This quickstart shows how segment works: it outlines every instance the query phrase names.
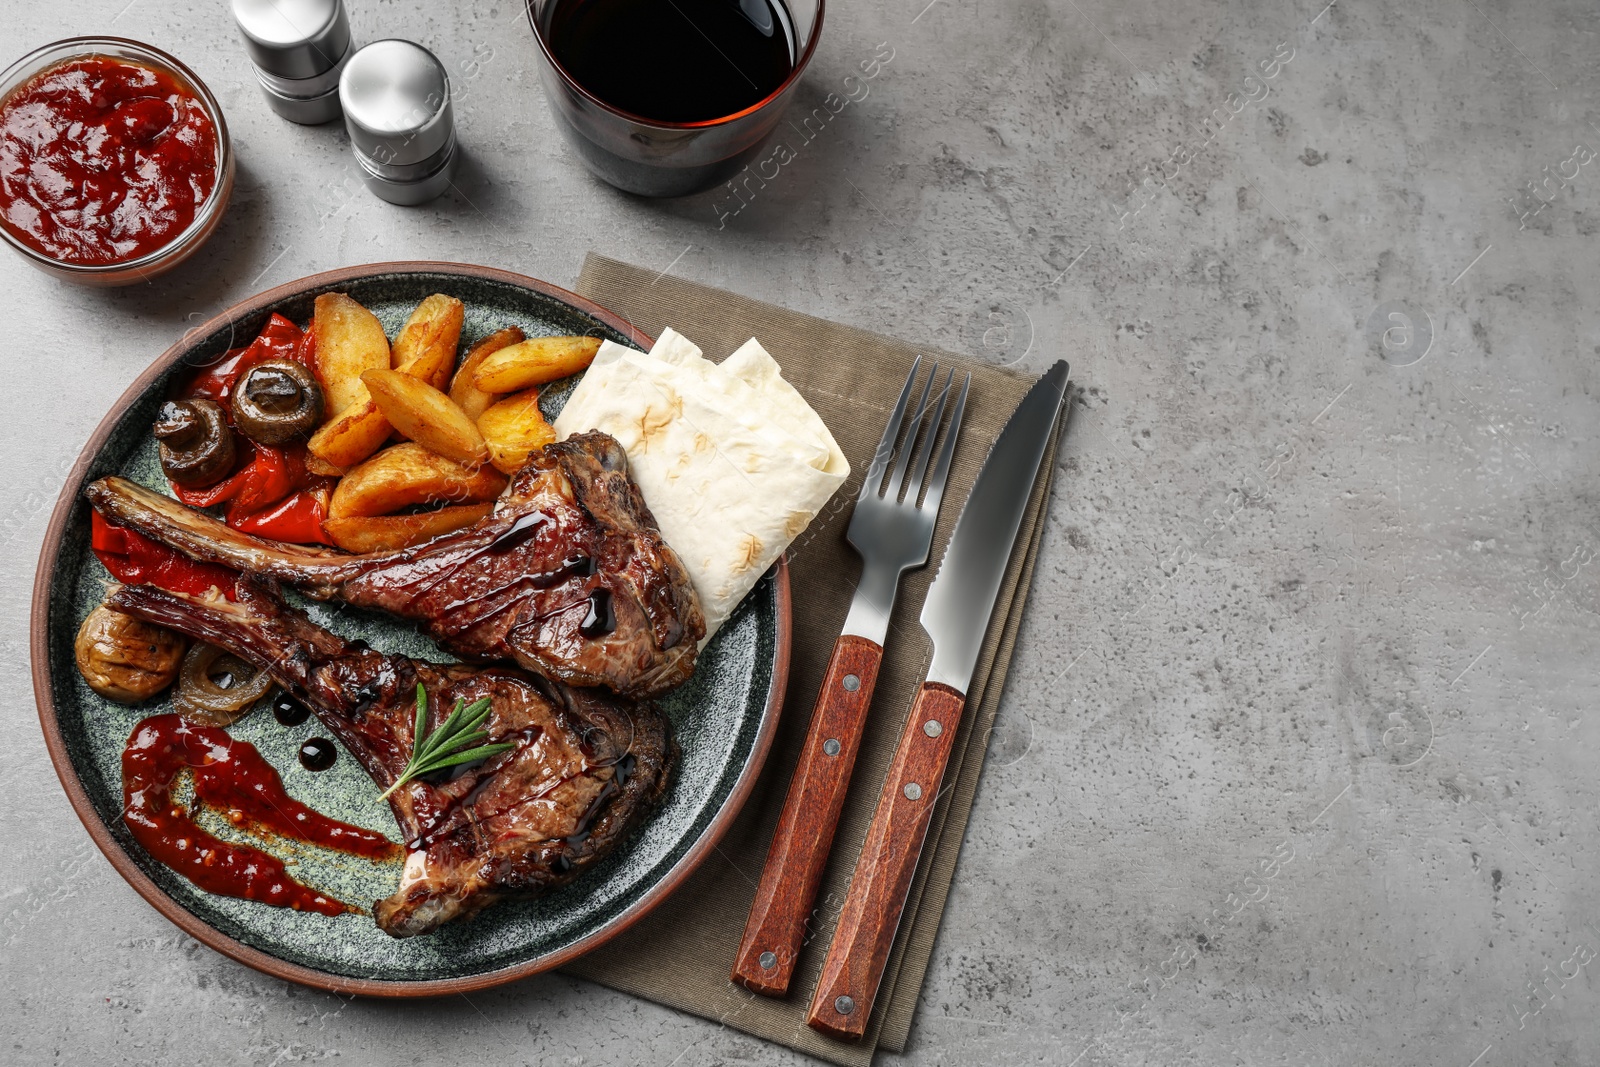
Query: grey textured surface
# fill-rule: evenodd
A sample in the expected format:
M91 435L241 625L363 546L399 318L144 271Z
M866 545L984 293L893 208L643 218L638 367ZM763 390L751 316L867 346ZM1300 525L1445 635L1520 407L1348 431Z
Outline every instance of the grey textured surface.
M854 324L1037 369L1068 356L1078 389L1036 588L908 1059L917 1063L1586 1064L1600 1046L1595 812L1596 462L1596 193L1574 145L1600 146L1592 4L1492 1L1122 4L1093 0L841 4L831 12L804 102L863 89L765 185L670 203L635 201L591 181L557 137L532 71L531 41L516 5L353 4L356 37L408 36L435 49L455 78L465 159L454 194L424 209L391 208L362 191L341 131L282 123L262 102L222 6L94 0L86 5L5 5L7 57L64 35L111 31L166 46L205 77L228 113L241 167L233 209L207 249L158 284L106 293L75 289L0 259L8 308L0 526L7 744L0 747L1 1060L17 1063L515 1062L792 1063L803 1058L718 1026L560 977L425 1005L351 1002L270 982L180 937L100 859L60 792L34 723L26 662L27 600L38 546L60 478L108 404L171 338L239 296L315 270L398 257L481 261L569 284L589 248ZM871 81L844 83L883 41L894 54ZM1390 301L1409 312L1388 338L1367 321Z

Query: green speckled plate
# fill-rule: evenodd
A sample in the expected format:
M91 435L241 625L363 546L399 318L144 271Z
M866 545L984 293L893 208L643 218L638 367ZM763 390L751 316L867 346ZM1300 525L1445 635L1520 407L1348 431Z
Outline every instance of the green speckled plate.
M624 319L564 290L530 278L487 268L441 263L387 263L315 275L251 298L189 333L139 377L99 426L69 477L47 533L33 596L31 642L35 691L47 744L69 798L100 848L140 894L187 933L249 966L299 983L349 993L406 997L475 990L557 966L620 932L661 900L710 852L749 794L770 746L787 676L789 625L788 573L782 562L764 578L704 651L691 681L662 700L682 749L682 763L663 808L629 840L572 884L537 899L497 903L469 922L450 924L429 936L398 941L379 931L369 915L323 917L205 893L143 852L122 823L120 752L136 721L171 708L165 701L129 708L102 700L85 685L76 671L72 648L78 624L100 599L109 576L89 550L89 508L80 495L88 480L115 473L164 490L149 428L171 378L253 338L272 311L305 325L317 293L343 290L375 312L392 337L421 298L437 291L458 297L467 307L463 344L505 326L519 325L529 336L580 332L647 349L651 341ZM286 729L263 706L232 727L233 736L252 742L279 771L290 794L331 816L394 835L397 829L374 784L347 754L320 774L303 769L295 756L302 741L323 732L316 720ZM293 851L294 871L300 880L363 906L392 892L400 870L305 846ZM384 650L435 659L448 659L412 627L377 615L300 601L321 624ZM552 417L567 393L555 388L545 396Z

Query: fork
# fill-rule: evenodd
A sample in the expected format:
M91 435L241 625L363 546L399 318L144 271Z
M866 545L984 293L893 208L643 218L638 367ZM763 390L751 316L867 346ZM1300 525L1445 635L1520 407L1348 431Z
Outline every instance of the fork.
M900 578L907 570L926 565L972 378L968 374L955 402L929 477L929 465L950 398L954 369L947 374L934 410L928 402L939 368L933 363L902 441L901 428L923 362L920 355L912 366L863 481L846 536L864 564L852 604L834 648L814 709L804 750L794 773L733 967L731 979L756 993L781 998L787 991L798 960L849 783L884 651L883 646Z

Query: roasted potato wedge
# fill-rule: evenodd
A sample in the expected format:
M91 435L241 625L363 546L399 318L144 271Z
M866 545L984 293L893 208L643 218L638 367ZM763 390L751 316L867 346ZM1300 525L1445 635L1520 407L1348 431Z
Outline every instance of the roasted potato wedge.
M479 417L477 426L486 442L493 466L509 476L524 466L529 454L555 441L555 432L538 408L539 389L532 388L499 401L488 408Z
M470 525L487 515L494 506L489 503L450 506L437 510L407 515L353 516L326 519L323 529L338 547L355 553L393 551L413 546Z
M449 397L474 421L499 398L497 394L486 392L476 387L473 377L484 359L496 352L523 341L526 337L520 328L514 326L503 329L480 340L470 348L450 384Z
M489 452L484 439L471 418L447 396L421 379L397 370L368 371L363 378L378 408L398 432L441 456L471 468L477 468L489 460Z
M435 293L424 299L415 310L396 338L392 350L392 366L424 381L436 389L444 391L454 369L456 352L464 318L464 306L459 299Z
M308 452L306 456L306 467L309 474L330 477L339 477L346 473L347 468L335 465L326 461L314 453Z
M424 298L401 331L387 360L380 366L367 367L360 372L382 371L389 373L390 360L398 371L442 389L451 375L464 312L460 300L437 294ZM326 467L348 468L368 458L382 446L394 429L358 375L356 385L361 392L356 402L332 415L308 442L308 451ZM319 311L324 298L318 297ZM356 304L363 313L371 314Z
M329 467L340 470L351 467L368 458L382 446L393 429L368 393L359 403L321 426L306 443L310 455ZM366 384L362 383L363 392L367 392Z
M458 504L492 502L506 486L507 478L494 468L486 466L474 471L444 458L413 442L406 442L385 449L346 474L335 489L328 508L329 518L385 515L413 506L443 503Z
M579 372L590 365L601 343L599 338L585 336L534 337L502 349L485 358L474 373L473 380L476 388L489 393L509 393L557 380Z
M315 298L312 330L315 336L317 373L324 389L326 411L331 420L369 397L360 376L368 370L388 368L391 364L390 348L381 323L371 312L356 301L342 293L326 293Z

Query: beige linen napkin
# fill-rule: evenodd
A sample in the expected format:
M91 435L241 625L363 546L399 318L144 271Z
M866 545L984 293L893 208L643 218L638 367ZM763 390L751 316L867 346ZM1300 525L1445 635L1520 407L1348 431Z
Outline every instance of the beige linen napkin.
M868 1066L877 1047L903 1051L954 872L1044 528L1059 423L1028 507L976 671L946 779L868 1032L860 1043L837 1042L804 1026L806 1010L897 740L931 651L917 618L957 514L995 437L1033 380L592 254L586 260L575 291L624 316L653 337L669 326L694 339L707 353L731 353L753 335L761 341L790 381L822 417L852 466L852 476L788 551L793 595L791 669L779 733L755 792L716 851L674 895L624 934L565 967L563 971L713 1020L847 1067ZM911 362L920 353L973 376L971 393L928 568L907 575L900 588L866 731L818 902L813 927L787 1000L765 999L731 983L727 977L834 641L839 633L860 571L859 559L843 538L855 496Z

